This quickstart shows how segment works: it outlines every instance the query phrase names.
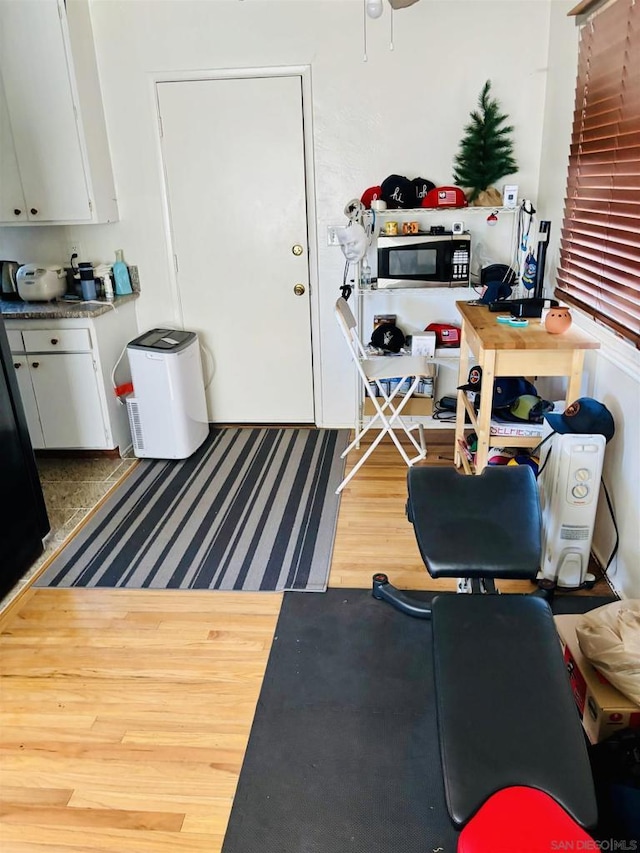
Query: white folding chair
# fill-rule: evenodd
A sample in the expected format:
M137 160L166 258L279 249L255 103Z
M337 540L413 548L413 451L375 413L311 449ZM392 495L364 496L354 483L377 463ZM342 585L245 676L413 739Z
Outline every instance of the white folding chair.
M422 380L432 376L430 361L423 356L401 356L395 357L377 356L369 357L358 335L356 320L345 299L341 297L336 302L335 313L362 381L375 409L375 414L364 427L360 429L354 439L342 454L343 459L372 428L381 430L363 455L338 487L336 493L341 492L386 435L390 436L403 459L409 467L426 456L426 448L422 423L409 426L402 421L402 411ZM401 428L417 452L414 457L409 456L395 432L395 428ZM383 380L398 379L392 390L386 390ZM418 440L412 433L417 430Z

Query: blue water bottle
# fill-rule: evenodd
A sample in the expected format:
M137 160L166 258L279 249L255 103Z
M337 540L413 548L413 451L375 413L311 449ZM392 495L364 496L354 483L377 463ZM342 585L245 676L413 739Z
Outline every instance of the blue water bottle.
M116 256L116 260L112 268L115 285L115 294L120 295L132 294L132 289L128 269L123 259L123 250L120 249L115 252Z

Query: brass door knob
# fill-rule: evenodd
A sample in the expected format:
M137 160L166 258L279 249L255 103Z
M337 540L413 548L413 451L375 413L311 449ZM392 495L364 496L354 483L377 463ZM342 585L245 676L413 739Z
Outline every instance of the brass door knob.
M302 255L303 251L303 247L299 244L295 244L292 248L292 252L295 256L299 256Z
M293 290L295 295L298 296L302 296L305 292L305 287L302 283L298 283L294 286Z

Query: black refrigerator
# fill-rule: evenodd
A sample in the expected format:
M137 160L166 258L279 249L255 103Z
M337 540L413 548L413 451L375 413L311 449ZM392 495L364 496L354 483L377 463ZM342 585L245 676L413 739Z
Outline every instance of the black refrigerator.
M30 440L4 323L0 316L0 596L4 595L22 577L43 551L43 538L49 532L50 528L38 473Z

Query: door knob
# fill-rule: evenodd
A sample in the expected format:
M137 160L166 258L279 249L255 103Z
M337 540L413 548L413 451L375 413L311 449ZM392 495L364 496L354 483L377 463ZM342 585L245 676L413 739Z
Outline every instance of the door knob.
M298 283L294 286L293 290L295 295L298 296L302 296L305 292L305 287L302 283Z
M300 256L303 252L303 247L299 244L295 244L292 248L292 253L296 256Z

